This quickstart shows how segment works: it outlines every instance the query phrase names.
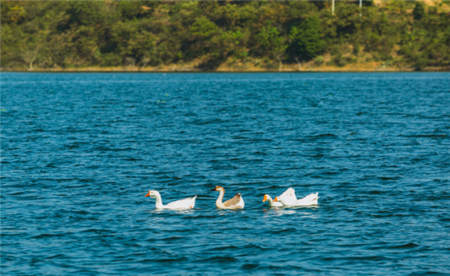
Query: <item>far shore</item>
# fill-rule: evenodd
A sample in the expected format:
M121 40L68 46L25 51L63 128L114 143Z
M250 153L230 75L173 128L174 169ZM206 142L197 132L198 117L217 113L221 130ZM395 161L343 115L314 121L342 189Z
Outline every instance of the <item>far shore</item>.
M420 70L410 67L401 67L387 66L377 63L372 62L363 64L350 64L343 66L334 66L328 65L316 66L309 64L304 65L292 64L283 64L273 67L259 67L252 64L232 64L234 65L222 64L218 68L211 70L204 70L200 69L194 64L176 64L156 66L148 66L144 67L132 66L118 66L104 67L100 66L74 67L63 68L59 67L51 68L34 68L30 69L20 68L0 68L0 72L156 72L199 72L286 72L440 72L446 72L450 71L450 67L426 67Z

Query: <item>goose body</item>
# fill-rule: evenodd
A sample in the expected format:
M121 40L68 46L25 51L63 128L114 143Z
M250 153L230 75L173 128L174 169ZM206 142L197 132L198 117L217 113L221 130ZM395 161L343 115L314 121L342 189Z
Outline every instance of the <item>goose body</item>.
M289 188L276 198L278 200L273 200L270 195L266 194L265 194L263 198L263 202L268 201L270 206L270 207L275 208L285 207L285 205L281 202L294 202L292 201L296 200L295 191L293 188Z
M243 209L245 205L245 203L240 193L238 193L232 198L224 202L223 201L224 194L225 192L224 188L220 186L216 186L213 190L215 191L219 191L219 195L216 201L216 207L219 209L231 209L229 210Z
M285 207L300 207L305 206L318 205L318 199L319 197L317 191L316 193L312 193L300 199L297 199L295 194L295 190L292 188L290 188L284 192L280 197L276 197L274 200L275 202L279 202L284 205L282 206Z
M179 200L171 202L165 205L163 204L161 196L159 192L154 190L149 190L145 197L149 197L154 198L156 199L155 208L158 209L180 210L194 209L193 208L195 207L195 203L197 196L192 197Z

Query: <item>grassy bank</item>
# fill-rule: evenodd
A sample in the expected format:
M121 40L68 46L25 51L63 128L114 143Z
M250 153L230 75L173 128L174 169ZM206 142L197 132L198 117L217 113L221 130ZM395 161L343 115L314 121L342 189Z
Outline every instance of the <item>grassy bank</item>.
M60 67L46 68L42 68L36 67L30 70L22 68L2 68L1 71L32 72L404 72L419 71L415 68L406 66L396 66L388 65L382 62L374 62L376 61L348 64L339 66L328 64L322 64L318 65L313 62L293 64L279 63L269 63L256 60L246 62L238 61L228 61L221 64L214 70L203 70L198 68L198 64L202 61L197 61L188 63L151 66L90 66L68 67L64 68ZM421 69L420 71L450 71L450 67L433 67L429 66Z

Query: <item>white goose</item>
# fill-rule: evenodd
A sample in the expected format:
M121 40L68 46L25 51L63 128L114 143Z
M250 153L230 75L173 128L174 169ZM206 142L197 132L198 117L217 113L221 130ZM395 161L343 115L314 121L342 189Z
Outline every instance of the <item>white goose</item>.
M195 205L195 203L197 196L192 197L179 200L171 202L165 205L162 203L162 199L160 193L157 191L153 190L149 190L145 197L149 197L157 199L155 205L156 209L182 210L193 209Z
M219 191L219 195L216 201L216 207L219 209L230 209L234 210L239 209L243 209L245 205L245 203L240 193L238 193L232 198L224 202L223 201L224 194L225 192L224 188L220 186L216 186L213 190L214 191Z
M298 207L305 206L318 205L318 199L319 197L317 191L316 193L312 193L300 199L297 199L295 195L295 191L293 188L289 188L289 189L279 197L277 197L273 200L276 202L280 202L283 206L284 207ZM287 192L289 192L284 197L283 195ZM287 191L291 189L293 190L291 191Z
M275 208L284 207L283 203L281 202L291 202L295 200L296 200L295 194L295 190L292 188L288 188L287 190L277 197L275 198L278 200L273 200L270 195L266 194L265 194L263 198L263 202L268 201L270 206L270 207Z

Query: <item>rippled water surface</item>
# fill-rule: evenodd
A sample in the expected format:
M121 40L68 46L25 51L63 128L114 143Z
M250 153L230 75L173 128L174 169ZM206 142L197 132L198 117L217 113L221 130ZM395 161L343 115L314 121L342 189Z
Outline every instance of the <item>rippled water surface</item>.
M450 273L449 203L450 177L450 73L230 74L48 74L1 73L1 271L3 275L66 274L199 274L359 274L400 275L430 273ZM319 207L288 210L271 210L261 202L264 193L278 195L292 185L299 196L319 191ZM154 200L144 197L149 189L159 190L165 202L198 194L196 209L188 212L154 211ZM216 193L210 190L216 185L225 186L227 199L240 191L247 205L243 211L220 211L215 208Z

